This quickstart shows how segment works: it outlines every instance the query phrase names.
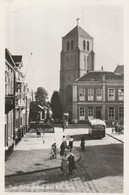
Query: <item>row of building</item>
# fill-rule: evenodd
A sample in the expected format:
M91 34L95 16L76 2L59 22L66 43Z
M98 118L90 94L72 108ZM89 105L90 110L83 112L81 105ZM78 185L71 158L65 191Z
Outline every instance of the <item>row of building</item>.
M5 150L7 154L14 146L24 135L28 130L29 122L29 116L30 102L31 98L27 84L24 81L24 77L21 70L23 66L22 59L22 55L12 55L7 48L6 50L5 48L5 135Z
M72 120L76 122L83 121L83 122L88 121L89 118L99 118L109 123L116 122L123 123L124 117L124 65L117 65L116 69L112 71L106 71L101 68L101 70L95 70L94 38L87 33L87 32L78 25L75 27L62 38L62 43L61 58L60 63L61 61L60 70L60 97L64 112L69 114L69 116Z

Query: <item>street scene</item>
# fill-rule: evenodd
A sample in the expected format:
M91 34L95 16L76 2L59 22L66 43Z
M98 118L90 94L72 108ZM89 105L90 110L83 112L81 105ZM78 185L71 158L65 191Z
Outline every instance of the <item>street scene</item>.
M5 62L4 75L5 79L4 84L5 93L4 100L4 142L3 146L4 150L4 186L5 192L17 192L68 193L124 193L124 145L125 141L124 137L127 132L124 122L124 41L124 7L119 4L112 5L102 4L87 4L87 0L83 2L78 1L69 3L63 0L59 3L49 3L45 0L28 0L27 2L19 0L10 1L2 2L3 7L2 12L6 24L4 29L6 39L4 49L4 58Z
M105 191L108 193L121 193L123 190L123 135L112 134L111 129L107 129L107 134L105 138L101 139L88 139L88 129L66 129L64 133L61 128L55 128L55 133L51 135L50 134L46 135L45 145L42 142L42 138L37 136L33 131L27 134L15 149L14 151L5 164L5 182L6 192L71 192L104 193ZM71 134L74 139L73 149L73 153L75 157L76 165L76 170L74 170L73 175L68 175L64 176L61 170L60 171L61 161L60 156L58 151L56 159L50 159L50 150L52 141L56 141L59 150L61 137L66 134L67 140ZM85 151L81 151L80 142L82 134L86 137Z

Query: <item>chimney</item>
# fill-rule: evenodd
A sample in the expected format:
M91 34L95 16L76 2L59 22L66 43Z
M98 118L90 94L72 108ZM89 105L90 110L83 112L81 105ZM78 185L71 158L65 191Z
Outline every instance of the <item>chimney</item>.
M102 72L103 70L103 65L101 68Z

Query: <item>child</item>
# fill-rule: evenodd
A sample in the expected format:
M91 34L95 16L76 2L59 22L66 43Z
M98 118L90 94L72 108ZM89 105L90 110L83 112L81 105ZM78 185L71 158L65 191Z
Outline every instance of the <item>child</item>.
M50 154L51 154L50 158L53 159L51 158L56 158L57 152L57 147L55 142L53 145L52 143L51 150Z

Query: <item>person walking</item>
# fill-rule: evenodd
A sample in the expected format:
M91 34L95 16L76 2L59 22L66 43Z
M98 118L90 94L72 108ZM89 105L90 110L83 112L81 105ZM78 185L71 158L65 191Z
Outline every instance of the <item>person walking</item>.
M54 158L56 158L57 152L57 146L55 142L53 145L53 148Z
M65 145L63 141L60 147L60 156L62 157L64 155L65 149Z
M63 144L64 142L65 150L67 147L67 142L65 134L62 139Z
M57 147L55 142L53 145L52 143L51 149L51 153L50 151L51 156L50 157L51 159L56 158L57 152Z
M69 142L69 146L70 152L72 150L73 146L73 140L74 142L73 136L70 136Z
M61 166L61 170L64 174L65 176L68 175L68 164L67 153L65 151L64 154L62 157Z
M46 136L44 132L41 134L41 135L43 142L43 144L45 144Z
M85 148L85 138L83 136L81 139L81 143L80 146L81 144L81 148L84 152Z
M70 154L68 158L68 163L69 161L68 165L69 175L72 175L73 174L73 170L76 169L75 163L75 159L73 153L71 151Z
M63 121L62 125L63 133L65 129L65 121Z

